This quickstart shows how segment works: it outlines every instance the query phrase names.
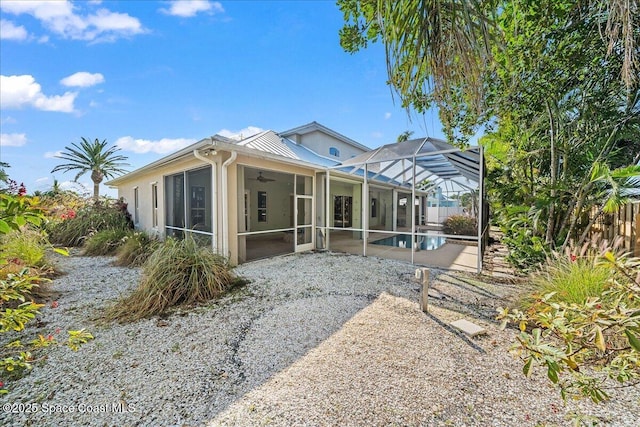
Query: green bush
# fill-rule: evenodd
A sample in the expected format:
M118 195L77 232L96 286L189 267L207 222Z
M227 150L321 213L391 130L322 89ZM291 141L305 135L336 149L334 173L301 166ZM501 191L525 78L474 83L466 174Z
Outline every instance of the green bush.
M0 329L0 374L5 381L17 378L32 367L33 362L44 357L43 349L52 345L66 345L74 350L93 337L84 330L68 331L69 338L64 342L58 341L52 333L46 336L41 335L29 342L25 329L28 323L33 321L42 305L34 302L37 292L41 292L43 284L50 283L48 279L41 277L42 268L25 267L22 262L39 264L44 257L44 250L51 247L46 238L36 230L28 229L32 226L39 227L45 219L42 211L38 205L38 200L24 195L25 190L22 186L17 195L0 192L0 236L3 244L0 256ZM10 391L3 381L0 385L0 396ZM66 254L64 250L54 249L57 253ZM9 343L5 338L10 331ZM9 258L16 255L21 258Z
M212 252L210 248L198 246L192 238L186 238L182 240L166 239L143 265L143 277L137 289L133 293L119 301L107 310L107 320L132 321L159 314L179 305L187 305L204 302L217 298L233 285L235 279L227 260L223 257Z
M519 230L512 230L508 232L502 240L509 250L509 254L505 259L518 270L525 272L534 271L540 267L545 261L549 255L550 250L542 237L530 235L529 230L525 229Z
M130 219L127 218L122 209L115 201L106 201L99 204L89 205L76 212L73 218L68 218L58 222L52 222L47 227L50 241L55 244L59 244L65 246L81 246L88 237L102 230L114 229L123 230L131 229Z
M443 223L443 234L455 235L476 236L477 234L477 222L476 218L466 215L452 215L447 218Z
M523 373L529 377L536 366L546 370L547 376L560 390L562 399L587 397L597 403L608 398L607 387L621 387L602 381L607 377L621 383L637 384L640 379L640 258L632 258L625 254L615 253L616 245L610 247L605 244L598 247L594 243L588 251L582 251L582 261L575 252L567 254L567 261L552 260L550 267L545 270L543 285L552 291L546 294L536 292L526 310L500 308L498 319L503 319L503 326L512 322L521 329L512 351L524 361ZM581 281L586 289L579 289ZM591 268L594 272L586 272Z
M123 244L117 249L117 258L115 262L116 265L125 266L139 266L143 265L152 253L158 248L159 242L157 239L153 238L146 233L142 232L136 232L125 237Z
M111 255L115 254L119 247L121 247L125 242L127 237L134 233L128 229L112 228L99 231L93 234L86 239L83 248L83 254L88 256Z
M34 267L40 267L45 264L46 246L46 240L40 231L35 230L25 227L19 231L14 230L3 236L0 240L2 247L0 250L0 258L10 260L17 264Z

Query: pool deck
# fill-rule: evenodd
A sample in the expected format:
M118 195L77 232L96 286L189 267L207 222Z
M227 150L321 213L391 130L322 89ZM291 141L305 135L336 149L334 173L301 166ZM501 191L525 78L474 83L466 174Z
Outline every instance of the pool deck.
M414 252L414 264L462 271L477 272L478 246L447 242L437 249L431 250L418 250ZM370 242L393 236L386 233L370 233L365 255L411 262L411 248L403 248L374 244ZM363 242L352 237L352 232L337 232L333 231L329 240L329 250L338 251L359 255L363 255Z

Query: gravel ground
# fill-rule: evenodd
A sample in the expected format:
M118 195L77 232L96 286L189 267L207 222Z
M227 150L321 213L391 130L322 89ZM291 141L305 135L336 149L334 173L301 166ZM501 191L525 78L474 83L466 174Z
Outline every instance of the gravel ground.
M58 347L26 377L11 384L11 393L3 398L0 426L252 426L256 425L427 426L502 426L571 425L566 416L576 412L592 417L602 425L637 426L640 415L640 386L614 390L611 401L597 406L585 401L563 405L557 393L540 374L526 380L521 373L521 363L506 352L513 340L513 331L499 331L493 319L495 307L507 304L516 291L515 285L481 283L471 275L433 270L432 305L428 315L418 310L419 285L412 279L415 266L401 262L330 253L293 255L248 263L236 269L252 283L213 304L163 318L155 318L126 325L93 323L101 308L136 286L140 270L110 266L111 258L74 256L60 260L61 268L69 273L53 281L59 307L42 309L40 333L86 327L96 338L76 352ZM447 323L464 317L488 329L486 336L468 338L450 328Z

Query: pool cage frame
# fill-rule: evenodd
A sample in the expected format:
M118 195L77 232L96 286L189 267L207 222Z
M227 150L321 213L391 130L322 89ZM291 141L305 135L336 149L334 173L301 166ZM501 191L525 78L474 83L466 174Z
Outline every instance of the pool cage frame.
M476 271L480 274L488 236L489 211L485 193L485 169L483 148L479 146L471 146L464 148L455 147L441 140L430 138L420 138L399 143L389 144L352 158L336 166L327 168L324 180L324 221L316 226L322 233L322 241L318 246L331 250L331 232L342 231L351 231L362 240L362 255L367 256L370 235L394 235L403 234L411 238L411 263L416 264L416 244L421 240L436 237L441 237L451 240L471 240L477 243L477 256ZM449 235L422 228L422 224L416 224L416 214L426 196L442 186L451 188L453 192L477 192L477 235ZM331 187L334 180L350 179L361 184L360 227L339 227L331 226ZM372 186L383 187L392 191L393 201L392 230L373 229L369 227L371 205L369 195ZM397 196L400 192L411 195L411 230L397 231ZM408 199L404 209L408 209ZM354 217L359 213L353 212Z

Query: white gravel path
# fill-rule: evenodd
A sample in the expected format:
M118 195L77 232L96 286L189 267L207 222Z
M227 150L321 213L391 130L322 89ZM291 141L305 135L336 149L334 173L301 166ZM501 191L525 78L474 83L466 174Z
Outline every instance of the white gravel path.
M126 325L98 326L91 321L105 305L136 286L140 270L110 266L110 258L69 257L59 261L68 274L55 280L52 288L59 293L57 308L43 308L41 333L86 327L96 338L75 353L65 348L54 349L46 360L24 378L12 384L12 392L1 400L13 410L38 410L34 413L0 412L0 426L135 426L304 425L501 426L570 425L565 416L576 410L596 418L602 425L637 426L640 418L640 387L620 389L613 394L613 401L597 406L585 401L564 406L545 378L524 379L520 362L507 354L514 332L498 330L492 319L495 307L506 303L514 291L514 286L480 284L470 275L437 271L431 300L435 305L427 316L418 309L418 285L412 280L414 265L394 261L326 253L294 255L254 262L238 267L237 272L253 282L218 302L160 320L155 318ZM490 331L487 336L470 339L453 331L447 323L463 317L480 324Z

